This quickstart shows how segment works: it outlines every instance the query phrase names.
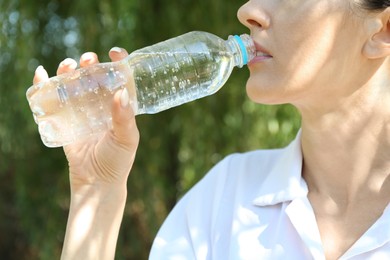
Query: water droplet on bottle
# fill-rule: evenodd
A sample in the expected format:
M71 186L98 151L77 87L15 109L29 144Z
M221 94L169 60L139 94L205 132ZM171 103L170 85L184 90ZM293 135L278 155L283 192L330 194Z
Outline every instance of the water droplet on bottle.
M179 83L180 88L184 89L186 87L186 83L184 80Z

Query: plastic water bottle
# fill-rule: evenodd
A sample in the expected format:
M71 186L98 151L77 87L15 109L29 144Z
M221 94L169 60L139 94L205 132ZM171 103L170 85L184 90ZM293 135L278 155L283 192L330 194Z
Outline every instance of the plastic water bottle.
M28 89L26 94L43 142L47 147L59 147L106 130L112 128L111 104L114 93L119 89L127 88L130 98L130 102L135 114L153 114L212 94L219 90L227 80L235 66L241 67L254 57L256 52L252 39L246 34L239 36L229 36L228 40L224 40L210 33L194 31L133 52L126 58L118 62L102 63L79 69L72 72L60 75L34 85Z

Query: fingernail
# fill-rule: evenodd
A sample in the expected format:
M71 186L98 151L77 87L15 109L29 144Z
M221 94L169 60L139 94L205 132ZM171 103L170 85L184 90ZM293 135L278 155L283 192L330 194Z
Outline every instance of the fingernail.
M62 65L68 67L74 64L75 63L73 59L69 58L66 58L66 59L62 61Z
M118 54L122 52L122 49L118 47L114 47L112 48L111 48L110 52L114 52L118 53Z
M120 98L120 101L122 108L126 108L128 106L129 102L129 96L128 92L126 88L125 87L122 91Z
M82 59L83 61L88 63L89 62L94 59L94 55L91 53L85 53L82 55Z
M41 71L44 70L43 66L41 65L39 65L36 69L35 71L36 73Z

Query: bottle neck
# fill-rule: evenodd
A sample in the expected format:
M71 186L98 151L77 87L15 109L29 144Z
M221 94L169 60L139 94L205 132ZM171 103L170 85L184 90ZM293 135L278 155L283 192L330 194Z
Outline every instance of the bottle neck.
M254 43L252 39L249 35L245 34L243 34L239 36L236 35L232 36L232 35L228 37L228 39L226 42L229 49L232 53L233 53L235 66L239 67L240 68L247 64L247 63L255 57L256 53L256 49Z

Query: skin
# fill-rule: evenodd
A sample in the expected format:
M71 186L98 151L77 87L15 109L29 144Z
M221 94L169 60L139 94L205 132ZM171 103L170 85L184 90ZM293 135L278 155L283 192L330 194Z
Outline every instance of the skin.
M238 12L239 20L250 29L252 36L257 44L263 46L272 57L265 59L259 59L249 64L250 74L247 84L248 96L257 103L275 104L292 103L302 114L302 148L304 161L302 174L309 187L309 198L315 213L327 259L339 259L380 216L390 201L390 110L388 105L390 101L389 55L389 10L376 14L356 13L349 1L331 0L308 1L304 0L287 1L261 0L250 0Z
M119 91L115 94L112 106L113 129L101 135L64 147L65 154L69 163L71 194L71 204L63 250L61 259L114 259L116 243L125 205L127 191L126 184L129 173L135 157L135 153L139 140L139 134L132 109L129 103L128 93L124 91ZM77 69L77 62L71 59L66 59L58 66L57 75ZM84 67L99 62L95 53L85 53L80 60L80 66ZM109 54L112 61L120 60L128 55L125 50L113 48ZM41 65L35 72L34 83L48 79L48 74Z
M309 187L309 198L316 216L323 244L326 259L336 259L343 255L364 232L375 222L389 203L390 193L390 105L390 85L388 56L390 52L389 10L369 15L363 12L356 13L349 0L250 0L239 9L238 18L249 30L259 50L268 54L257 57L249 64L250 74L247 84L247 95L255 102L265 104L293 104L302 114L302 150L304 159L302 173ZM69 163L71 191L71 206L62 259L113 259L119 229L126 197L126 183L135 155L139 140L139 136L134 117L128 102L127 94L120 91L114 97L112 109L114 123L113 130L102 135L64 148ZM59 65L57 75L73 70L78 66L72 59L67 59ZM81 57L80 67L99 62L95 53L87 53ZM124 50L113 48L109 55L114 62L128 55ZM49 75L40 66L35 73L34 83L47 79Z

